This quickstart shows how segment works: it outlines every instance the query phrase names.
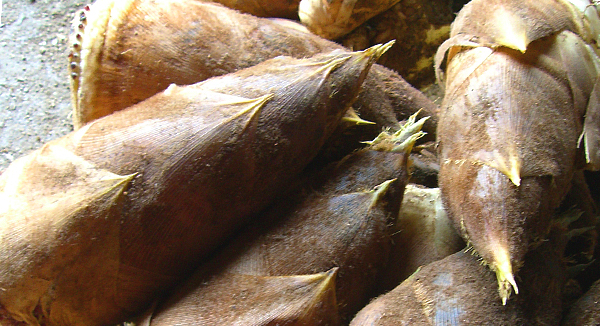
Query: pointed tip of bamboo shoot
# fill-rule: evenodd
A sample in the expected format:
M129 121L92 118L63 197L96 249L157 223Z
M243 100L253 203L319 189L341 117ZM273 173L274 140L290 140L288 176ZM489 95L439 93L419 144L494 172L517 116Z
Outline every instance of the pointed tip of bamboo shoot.
M372 201L370 207L372 207L376 205L385 195L390 188L392 184L393 183L398 179L394 178L386 181L376 186L375 186L371 192L373 195Z
M503 46L520 51L520 52L525 53L528 45L530 41L527 34L527 27L520 17L515 15L512 12L500 11L497 16L498 30L499 33L496 37L496 41L498 45Z
M429 117L422 118L418 121L415 121L418 114L419 114L420 110L411 116L404 125L401 126L398 131L392 134L391 135L388 129L380 133L376 138L371 141L362 142L374 148L381 146L378 150L383 150L398 153L410 153L416 141L425 135L426 133L420 130Z
M377 59L387 52L395 43L395 40L392 40L382 45L378 48L376 53L375 55L376 59Z
M506 250L501 249L497 251L496 250L495 261L493 264L493 269L495 269L497 280L499 287L499 293L502 300L503 305L505 305L511 294L512 290L514 290L515 294L519 293L518 287L514 278L513 270L509 255Z
M520 161L517 156L513 154L509 159L509 165L506 173L505 173L513 183L516 187L520 186L520 171L521 165Z
M377 60L394 45L395 41L395 39L384 44L377 44L366 49L358 53L362 53L364 58L373 58L373 62Z
M342 120L352 125L373 125L376 123L366 120L365 120L358 116L358 115L353 108L349 108L346 113Z
M284 278L297 277L301 277L307 282L317 284L312 295L314 303L313 304L323 304L323 298L329 294L333 294L333 300L336 301L335 294L336 280L339 267L333 267L327 271L315 274L304 275L300 276L279 276Z
M523 35L515 35L511 38L502 39L498 39L499 45L507 47L516 50L520 51L521 53L525 53L527 49L527 46L529 43L525 34L523 32Z
M515 292L515 294L518 294L518 288L515 281L513 276L512 273L510 273L502 276L506 277L502 280L500 276L498 276L499 291L503 305L507 305L506 304L511 294L513 288Z
M392 141L397 144L392 151L397 152L401 152L410 153L416 141L425 135L426 133L421 131L424 124L430 117L424 117L417 121L416 122L416 118L421 111L422 110L418 110L415 114L411 115L406 123L402 126L400 130L393 135Z
M520 179L521 181L519 170L513 165L507 175L513 184L518 187L520 186Z
M296 277L301 277L308 281L316 281L324 285L330 286L331 282L334 282L338 272L339 268L340 267L334 267L326 271L313 274L300 275L296 275ZM291 276L289 276L278 276L276 277L287 278Z
M334 282L336 277L339 269L339 267L334 267L324 273L326 277L327 282Z
M508 149L508 153L501 154L497 152L493 153L492 158L490 159L483 159L483 162L486 162L490 166L498 170L506 176L515 186L519 187L521 179L521 161L516 153L516 149L510 147Z

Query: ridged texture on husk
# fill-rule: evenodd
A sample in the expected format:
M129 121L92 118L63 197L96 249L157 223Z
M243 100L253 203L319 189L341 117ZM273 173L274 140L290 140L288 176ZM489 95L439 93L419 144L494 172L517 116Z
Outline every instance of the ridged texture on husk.
M220 3L230 8L259 17L277 17L294 19L298 19L298 8L300 0L208 0L212 2Z
M409 326L433 325L437 326L496 325L558 325L562 314L560 295L566 280L566 272L560 257L547 242L527 256L521 275L523 285L521 294L504 306L497 300L496 279L492 272L475 257L462 251L423 267L400 285L390 292L377 298L359 312L349 325L354 326Z
M502 300L506 301L512 290L519 291L514 276L520 267L526 252L547 234L552 213L568 190L574 172L583 160L581 145L598 140L599 133L584 129L598 104L594 99L600 62L593 46L585 42L588 27L582 13L568 3L550 0L530 1L475 1L464 7L453 25L451 37L438 51L438 60L446 56L448 60L446 72L446 93L442 107L438 129L440 164L439 182L448 213L468 241L497 274ZM591 156L590 165L600 162Z
M220 5L192 0L100 0L93 4L88 12L84 10L75 18L72 44L79 44L73 53L79 53L80 63L77 77L72 78L73 117L75 126L79 127L90 121L135 104L167 88L170 84L187 85L254 65L278 55L290 55L296 51L293 41L286 40L262 39L262 46L249 40L245 34L263 29L276 33L280 30L288 31L277 24L260 24L263 20L228 9ZM304 54L313 54L334 49L308 40L303 42L296 41L299 48L305 50ZM295 30L288 30L290 35L296 39L303 34ZM85 17L83 30L77 28L81 16ZM277 45L282 45L279 50L273 51ZM236 28L237 24L248 29Z
M412 121L399 138L384 133L369 148L356 153L312 176L296 195L279 201L262 214L262 218L253 223L249 227L207 264L202 266L172 297L158 307L149 325L197 325L206 318L205 301L199 300L213 290L212 277L235 282L231 275L240 274L261 275L266 276L308 274L335 267L339 268L336 284L336 293L341 319L346 321L366 303L377 275L386 263L390 245L388 225L397 215L407 177L406 165L410 149L415 140L420 136L419 130L423 121L416 123ZM237 306L241 310L250 309L252 304ZM223 295L224 300L235 293Z
M76 14L71 42L78 45L72 49L71 63L74 68L72 81L73 117L76 129L97 118L128 107L165 89L172 83L184 85L252 66L279 55L285 55L301 58L328 51L345 48L337 44L323 39L306 31L305 27L292 21L263 19L243 14L216 4L190 0L98 0L88 11L84 10ZM377 123L379 128L395 126L399 120L403 120L423 107L423 114L433 116L438 108L422 94L407 83L396 73L376 65L368 75L362 92L354 106L358 114L364 119ZM429 119L423 129L431 136L435 134L435 118Z
M398 3L386 11L372 18L338 41L348 48L356 50L364 49L387 40L396 40L396 45L377 62L397 72L412 85L419 88L432 84L435 80L433 60L437 49L449 36L451 23L454 18L450 0L405 0Z
M426 188L413 184L407 184L398 218L392 227L392 240L393 244L388 265L378 278L378 285L381 293L391 290L411 275L420 267L444 258L465 248L465 243L455 229L444 209L439 188Z
M300 2L298 15L302 23L306 25L312 32L324 38L333 40L338 38L347 34L366 21L376 15L388 9L400 0L302 0Z
M244 220L281 194L318 151L356 95L369 67L380 53L381 46L359 53L334 53L303 60L282 57L227 77L229 81L249 75L263 75L265 82L259 86L250 81L227 94L214 92L223 81L217 78L187 87L172 87L135 106L98 120L13 163L2 175L1 200L15 204L4 208L1 216L0 251L4 257L0 265L0 306L14 319L37 325L38 320L47 325L82 325L115 323L144 307L160 292L187 273L229 233ZM59 206L48 204L65 192L75 194ZM41 166L37 163L50 149L58 159L44 160ZM238 94L253 94L243 98Z
M146 326L158 324L173 325L240 325L264 326L273 325L302 326L324 325L335 326L340 324L337 312L337 304L335 290L335 280L337 268L327 272L310 275L286 276L264 276L240 274L227 274L217 275L206 282L199 285L199 288L208 288L204 291L197 291L197 295L180 298L177 304L183 306L194 306L189 310L181 310L179 314L168 321L160 320L150 321L150 314L135 325Z
M461 9L452 26L452 36L462 34L477 37L473 41L486 46L502 46L525 52L530 42L558 33L563 30L569 30L575 33L582 35L584 28L581 13L566 0L550 0L532 1L510 0L488 0L486 1L472 1ZM487 22L482 25L479 20L473 17L481 17Z
M78 273L63 267L78 264L77 258L82 255L89 257L89 264L102 264L105 270L118 270L118 262L113 260L119 251L118 205L135 174L118 175L97 167L60 146L48 144L39 150L14 162L0 177L0 248L0 258L2 262L0 273L0 283L3 290L0 294L0 305L16 319L35 326L38 322L32 314L34 310L46 308L53 303L47 295L55 284L67 280L71 282L66 289L59 288L55 291L73 291L76 298L79 285ZM114 282L110 282L96 289L99 293L113 291ZM66 324L69 319L59 319ZM74 271L82 266L75 266Z

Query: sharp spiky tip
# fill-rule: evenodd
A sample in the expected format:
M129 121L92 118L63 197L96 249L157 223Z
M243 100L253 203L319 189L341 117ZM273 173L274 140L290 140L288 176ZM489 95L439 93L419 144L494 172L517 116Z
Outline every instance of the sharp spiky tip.
M503 305L505 305L511 294L512 290L514 290L515 294L519 293L517 284L514 278L512 265L510 261L508 253L504 250L498 250L496 257L496 262L492 265L495 270L499 287L499 293L502 300Z
M514 39L502 40L500 41L500 45L502 45L512 49L520 51L521 53L525 53L527 49L528 42L526 38L524 37L518 37Z
M521 165L519 160L516 155L511 155L510 162L510 169L508 173L509 178L517 187L520 186L520 179L521 181L520 174L520 169Z
M372 146L381 143L384 139L388 139L389 137L389 131L387 130L385 130L379 134L378 135L378 136L371 141L363 141L362 143Z
M421 131L422 126L429 117L423 118L416 122L415 123L416 117L420 111L420 110L410 117L405 124L401 126L397 131L391 134L389 130L385 130L379 134L376 138L371 141L366 141L362 143L375 147L382 145L385 151L400 153L410 153L416 141L425 135L426 133Z
M252 99L245 99L237 101L231 102L223 102L222 105L240 105L241 107L239 111L231 116L223 120L214 126L222 126L244 116L248 116L248 120L244 128L244 131L248 130L249 127L255 124L255 123L260 116L263 106L269 101L274 98L274 94L268 94Z
M392 47L395 42L395 39L384 44L378 44L366 49L361 52L364 56L364 58L372 58L375 60L379 59L384 53Z
M365 120L358 116L354 110L354 109L350 108L346 113L346 114L342 119L343 121L353 125L372 125L376 123L369 121Z
M375 54L375 57L378 58L380 57L386 52L395 44L395 40L392 40L380 46L378 50Z
M512 290L514 290L516 295L517 293L518 295L518 288L515 281L512 273L507 274L502 276L505 278L503 280L501 276L500 277L498 271L497 274L499 286L499 290L500 296L502 300L502 304L505 305L511 294Z
M423 109L419 109L419 110L408 118L405 124L401 126L401 127L394 135L395 139L396 138L402 137L403 133L405 135L414 133L420 130L425 122L430 118L428 117L421 118L419 121L416 121L416 118L418 115L422 110Z
M407 121L392 137L392 141L398 145L394 147L394 152L410 152L415 142L427 133L421 131L424 124L430 117L426 117L422 118L418 121L415 120L417 116L421 110L418 110L415 114L411 115Z
M487 161L488 165L496 169L505 175L515 186L519 187L521 179L521 162L515 148L509 146L507 154L501 154L498 152L494 152L491 160L484 160L485 163Z
M410 119L402 126L400 130L396 132L393 136L396 141L402 141L402 139L406 139L407 138L411 135L420 131L425 122L429 119L429 117L425 117L416 122L414 120L410 120Z
M417 132L413 134L412 134L401 143L393 148L391 152L402 153L410 153L416 141L425 135L427 133L420 131Z
M373 198L370 207L372 207L376 205L387 192L389 189L392 183L396 181L398 179L394 179L388 180L374 187L372 191L370 192L373 194Z
M337 275L339 268L340 267L334 267L332 268L326 272L324 273L328 276L327 277L334 279Z
M527 35L527 25L523 22L521 17L517 16L512 12L502 11L497 13L496 19L499 27L499 35L497 35L496 41L499 45L520 51L520 52L525 53L528 45L530 41Z
M519 171L511 171L511 173L507 175L513 184L518 187L520 186L520 176L518 172Z
M324 284L333 281L335 281L339 268L340 267L334 267L329 270L328 271L315 274L311 274L303 275L308 279L319 280L323 280Z

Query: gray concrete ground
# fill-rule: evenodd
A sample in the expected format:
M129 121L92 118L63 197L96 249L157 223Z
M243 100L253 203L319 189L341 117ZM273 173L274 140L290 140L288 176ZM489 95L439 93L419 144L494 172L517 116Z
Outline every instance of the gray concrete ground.
M83 7L87 2L71 0L3 0L0 25L0 171L17 158L39 147L47 141L58 138L72 130L70 115L71 108L67 62L67 43L71 20L77 10Z

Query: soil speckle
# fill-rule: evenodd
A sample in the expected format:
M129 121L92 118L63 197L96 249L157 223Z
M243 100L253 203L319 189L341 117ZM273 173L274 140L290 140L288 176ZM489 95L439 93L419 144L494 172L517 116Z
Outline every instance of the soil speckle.
M72 18L77 10L85 5L83 1L65 0L17 0L15 1L1 1L0 22L0 171L7 167L12 161L40 147L46 142L60 137L73 130L70 114L71 108L67 61L67 41Z

